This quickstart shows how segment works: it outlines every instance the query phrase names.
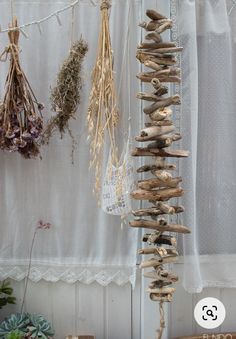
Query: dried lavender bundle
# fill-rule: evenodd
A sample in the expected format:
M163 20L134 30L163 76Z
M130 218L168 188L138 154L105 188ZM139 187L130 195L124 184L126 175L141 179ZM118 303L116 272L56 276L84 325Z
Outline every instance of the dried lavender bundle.
M1 58L6 54L6 61L8 54L10 57L10 65L5 85L5 93L3 101L0 104L0 149L11 152L19 152L24 158L32 158L36 157L40 154L39 149L39 141L43 128L43 124L41 111L44 107L37 100L23 71L20 66L18 41L20 32L17 28L17 19L14 17L12 25L9 25L9 28L16 28L8 33L10 43L2 54Z
M44 131L42 139L43 143L49 143L49 139L54 133L57 129L61 134L61 138L67 131L73 140L73 148L75 141L69 127L69 119L74 118L80 101L80 91L82 87L81 69L83 60L88 50L88 44L82 38L78 41L74 42L70 50L69 55L62 65L57 77L56 86L52 90L51 94L51 98L52 110L56 112L56 115L51 118L48 123Z

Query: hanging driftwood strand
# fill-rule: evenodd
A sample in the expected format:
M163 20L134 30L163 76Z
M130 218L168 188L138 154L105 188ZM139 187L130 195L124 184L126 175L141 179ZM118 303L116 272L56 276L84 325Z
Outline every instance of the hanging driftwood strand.
M143 112L148 115L151 121L145 122L145 127L134 140L141 142L149 142L147 147L136 147L132 153L133 156L148 156L156 159L154 164L143 165L137 169L138 173L149 172L155 177L139 180L137 184L138 188L131 193L132 198L139 200L147 200L152 206L133 211L133 216L141 218L130 221L130 226L134 227L154 230L154 232L145 234L142 239L151 247L146 247L139 250L139 254L156 256L140 263L141 268L153 267L154 271L143 273L147 277L153 279L147 291L150 295L151 300L160 302L160 327L157 333L157 339L161 339L165 326L163 303L172 301L172 296L175 290L171 285L179 280L175 274L164 269L165 264L174 262L179 258L176 249L177 241L175 237L164 232L185 233L190 233L189 228L183 225L173 223L169 224L167 220L159 217L163 215L173 215L185 211L181 205L173 205L167 201L171 199L181 197L185 192L179 185L183 179L179 176L174 176L167 170L176 170L176 165L167 162L169 158L183 158L189 155L188 151L173 149L168 148L175 142L182 138L181 134L174 131L175 127L171 119L172 115L171 105L179 105L181 101L179 95L167 96L168 88L162 83L181 83L180 70L176 65L177 59L174 54L181 52L183 48L172 42L163 42L161 34L172 26L172 21L154 10L147 10L146 14L152 21L143 22L139 25L148 32L144 38L149 42L142 42L138 47L136 58L150 70L138 74L137 78L148 85L152 85L154 91L139 92L136 98L153 103L144 108Z

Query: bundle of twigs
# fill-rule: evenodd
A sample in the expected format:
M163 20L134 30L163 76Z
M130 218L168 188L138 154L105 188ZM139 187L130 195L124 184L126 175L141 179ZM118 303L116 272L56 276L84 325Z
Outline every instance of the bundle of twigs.
M57 113L49 121L44 131L42 141L43 139L43 143L49 143L49 140L56 130L60 130L61 138L67 131L71 137L73 141L73 150L75 145L75 140L73 136L69 127L69 122L71 118L75 119L75 115L80 101L80 91L82 87L81 69L83 60L88 50L88 46L86 42L81 38L80 40L73 43L70 50L69 55L62 65L57 77L56 86L52 89L51 94L51 98L52 110Z
M109 21L108 10L110 7L110 2L106 0L102 0L101 7L101 23L96 63L92 75L92 86L90 94L88 112L88 122L89 136L91 141L90 146L91 161L90 166L95 168L95 192L98 193L100 189L101 175L101 171L103 156L103 148L105 140L105 132L107 132L111 148L111 156L113 164L117 162L115 139L114 131L118 121L117 99L115 89L113 67L113 59L109 27Z
M0 57L2 61L5 54L5 61L10 54L10 66L6 80L5 87L5 93L3 101L0 104L0 149L12 152L18 152L26 158L32 158L39 155L39 140L43 127L41 111L44 107L38 102L30 85L20 65L19 56L19 49L18 44L20 31L17 28L17 19L14 17L12 25L8 26L14 30L10 30L8 34L10 43Z

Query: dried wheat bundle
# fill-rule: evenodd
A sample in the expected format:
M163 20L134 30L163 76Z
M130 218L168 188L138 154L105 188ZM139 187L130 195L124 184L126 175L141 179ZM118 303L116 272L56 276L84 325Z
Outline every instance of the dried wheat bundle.
M23 71L20 66L18 41L20 32L17 28L17 20L15 17L12 24L8 26L15 29L8 32L10 43L2 54L1 59L6 56L5 61L10 55L10 65L5 85L5 93L3 101L0 104L0 149L11 152L19 152L24 158L33 158L39 155L39 139L42 132L43 126L41 111L43 109L43 105L38 102Z
M112 162L116 164L117 160L114 131L118 121L117 98L116 99L113 68L113 59L109 27L109 21L108 10L110 7L109 1L103 0L101 4L101 24L99 37L97 57L95 66L92 75L92 86L90 94L88 112L88 125L90 141L90 149L91 159L90 166L95 168L95 191L97 194L100 190L101 170L103 156L103 148L105 140L105 132L107 132L110 143Z
M44 131L42 139L43 143L49 143L50 138L56 130L60 130L61 138L67 130L73 141L73 148L75 141L69 127L69 122L71 118L75 118L75 116L78 106L80 103L80 91L82 87L82 80L81 75L82 63L86 54L88 50L88 44L81 38L80 40L73 43L67 58L63 63L59 72L57 76L56 86L52 89L51 94L51 98L52 110L57 113L49 121Z

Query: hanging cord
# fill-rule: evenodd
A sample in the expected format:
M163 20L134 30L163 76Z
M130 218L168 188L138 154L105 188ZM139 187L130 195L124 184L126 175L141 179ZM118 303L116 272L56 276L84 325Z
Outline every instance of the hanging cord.
M163 332L165 328L165 322L164 307L164 303L165 302L161 301L159 303L160 320L160 327L158 331L157 332L157 339L161 339L162 338Z
M11 19L13 23L14 15L14 5L13 1L15 0L10 0L11 14Z
M110 6L111 8L111 4L110 0L102 0L100 7L101 10L105 9L109 10Z
M61 9L54 12L43 18L39 20L34 21L18 26L18 30L19 28L23 34L23 28L28 27L33 25L37 25L39 29L39 31L41 30L40 25L42 23L54 17L56 18L58 23L60 24L59 14L62 13L67 10L76 6L81 0L75 0L74 2L69 5L68 5ZM0 33L4 33L15 30L15 28L8 28L4 29L0 29ZM90 0L91 4L94 6L96 6L96 4L94 0ZM12 1L14 0L9 0Z
M127 78L128 86L128 137L130 137L131 121L131 82L130 65L129 60L130 62L130 23L131 5L129 1L128 14L128 22L124 49L122 59L121 73L120 80L118 88L118 95L119 101L121 97L121 93L122 83L124 79L125 67L127 64L127 58L128 60L127 74L128 80Z
M74 41L74 34L75 18L75 8L73 5L71 15L71 49Z

